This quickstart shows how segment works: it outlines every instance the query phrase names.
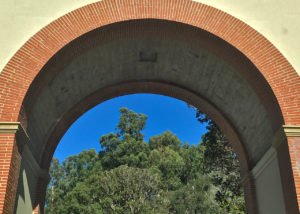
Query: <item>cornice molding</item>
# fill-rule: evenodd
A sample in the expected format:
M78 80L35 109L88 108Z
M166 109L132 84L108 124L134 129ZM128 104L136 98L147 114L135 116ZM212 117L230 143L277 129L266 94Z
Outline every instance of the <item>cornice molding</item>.
M288 125L283 125L282 127L284 132L287 137L300 137L300 126Z
M287 141L287 137L300 137L300 126L288 125L283 125L274 135L273 142L272 146L271 146L258 162L250 171L242 176L241 183L244 185L249 182L251 178L256 179L262 173L265 168L269 166L276 157L277 156L276 151L281 144L286 142Z
M0 122L0 134L16 134L16 140L18 148L19 151L22 156L22 159L27 162L27 163L30 168L32 173L33 173L40 178L41 178L45 181L44 182L48 184L50 180L49 174L47 170L45 169L40 168L39 164L38 163L34 157L28 146L30 139L28 135L23 127L20 122Z
M21 125L20 122L0 122L0 133L3 134L13 134L17 133L20 129Z
M20 153L22 153L23 148L25 144L29 144L27 143L31 140L30 139L27 133L23 127L20 122L0 122L0 134L16 134L17 143L18 147Z
M274 135L273 142L273 146L274 148L278 148L283 142L286 142L286 138L289 137L300 137L300 126L290 125L283 125Z

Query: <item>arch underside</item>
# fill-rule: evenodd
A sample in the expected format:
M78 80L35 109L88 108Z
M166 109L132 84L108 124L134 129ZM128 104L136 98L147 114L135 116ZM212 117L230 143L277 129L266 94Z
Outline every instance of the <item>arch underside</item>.
M251 169L268 149L271 145L274 132L282 123L282 119L278 105L271 90L253 64L230 45L208 33L183 24L156 20L138 20L113 24L86 34L65 47L47 63L31 85L23 104L27 121L27 131L31 140L29 145L33 154L42 167L48 168L53 153L60 138L75 119L91 107L107 99L121 95L135 93L154 93L168 95L189 102L202 110L201 106L197 100L205 100L214 110L207 108L203 111L212 117L231 139L240 159L244 171ZM268 99L261 100L262 95L269 94ZM188 94L193 94L193 99L187 99Z

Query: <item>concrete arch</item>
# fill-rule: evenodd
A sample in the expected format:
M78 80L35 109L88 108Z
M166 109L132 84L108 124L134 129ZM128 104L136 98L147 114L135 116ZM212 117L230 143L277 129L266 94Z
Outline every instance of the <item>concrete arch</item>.
M40 101L42 95L46 101L47 96L43 94L47 88L53 88L50 93L55 93L54 97L59 97L63 94L56 88L64 87L61 83L57 82L57 75L61 75L60 80L65 85L70 80L62 74L72 77L81 76L80 82L74 83L72 81L73 86L65 86L68 91L76 90L74 86L79 87L86 81L83 76L88 76L90 84L88 89L84 88L80 89L87 95L94 93L100 89L128 82L164 82L179 86L196 92L198 89L191 87L166 76L173 72L158 66L152 66L149 75L131 74L131 77L123 76L118 69L109 66L115 62L120 67L129 75L129 72L145 68L139 67L134 67L136 60L142 61L140 54L150 54L160 55L154 60L159 60L172 62L170 69L174 71L179 69L189 72L200 70L204 70L208 68L218 69L224 73L218 75L218 82L228 75L228 81L237 82L242 82L244 78L247 82L243 82L258 98L262 100L262 104L267 111L266 113L270 119L269 130L270 134L278 130L283 121L276 99L268 86L264 84L264 80L251 62L237 52L234 48L227 45L223 41L204 32L183 24L157 20L136 20L134 21L122 22L107 26L88 33L70 43L56 54L44 67L39 73L31 85L24 100L23 105L24 111L23 115L26 115L27 120L36 112L41 110L43 106L36 106ZM109 82L110 77L105 77L105 85L99 86L101 79L97 83L95 74L99 72L91 68L97 64L97 60L103 60L100 70L109 70L110 74L123 78ZM211 77L205 75L202 77L195 77L201 83L209 82ZM76 69L83 61L92 67L86 66L76 74ZM209 101L205 91L195 93L202 96ZM62 98L57 103L65 102L71 95L70 94L66 97ZM227 70L233 72L232 69L237 70L237 75L229 73L225 74ZM193 44L199 48L204 48L209 51L194 49ZM213 105L218 105L219 110L223 107L215 101ZM258 158L253 158L251 165L255 164ZM166 52L171 52L176 53L176 57L170 55ZM215 55L225 59L222 63ZM97 57L87 63L87 60L92 59L95 53ZM260 92L261 90L269 99L262 99L265 97ZM180 99L185 99L185 96L174 96ZM199 63L194 62L196 58L201 58ZM82 97L78 96L77 103L81 101ZM94 80L97 84L94 86L90 85ZM64 114L53 117L55 118L61 118ZM159 76L164 72L167 72L164 77ZM187 55L183 51L189 53L194 59ZM35 117L40 119L44 113ZM108 40L104 39L105 35L109 35ZM145 33L144 29L148 29L150 33ZM127 61L131 62L131 67L127 65ZM105 53L105 56L101 56L100 52ZM207 84L202 90L208 89ZM113 55L118 52L119 57ZM78 65L71 67L75 63L79 63ZM121 33L128 30L127 34ZM188 42L183 38L189 38ZM182 63L176 63L182 59ZM226 57L230 53L231 57ZM155 62L155 64L160 64L160 62ZM138 93L137 88L134 92ZM196 64L191 67L192 63ZM178 72L179 75L184 76ZM88 74L93 71L94 73ZM46 105L48 107L50 103Z
M62 59L68 58L64 63L69 64L68 56L60 55L60 50L68 47L70 42L74 41L76 48L88 51L75 42L93 30L103 28L111 24L135 19L155 19L172 21L172 27L174 23L182 23L195 27L192 29L201 29L206 32L210 32L209 36L222 38L228 46L222 46L224 53L215 53L229 62L234 68L238 70L251 87L265 108L270 122L273 135L283 125L300 125L299 105L300 99L299 76L288 62L270 42L257 32L246 24L223 12L208 6L190 1L166 1L160 2L152 1L131 3L125 0L123 1L103 1L83 7L64 16L48 25L30 39L15 55L5 67L0 75L0 101L1 107L0 120L6 122L25 121L27 113L21 110L25 95L40 91L27 88L36 87L33 83L33 79L48 80L53 78L46 75L38 75L43 70L47 70L47 65L55 71L55 64L51 64L55 58ZM298 131L292 131L294 138L289 138L288 143L280 144L278 154L280 173L288 172L288 185L283 189L286 209L287 214L298 209L295 194L296 190L294 180L298 182L299 174L297 166L299 159L297 151L299 139ZM6 130L2 132L1 137L6 146L4 151L0 152L11 161L4 162L3 167L8 166L8 174L1 174L1 186L5 187L6 194L1 199L3 203L0 209L4 213L10 213L15 200L14 196L20 165L20 155L17 150L23 147L17 146L15 141L20 142L13 133ZM244 61L253 73L240 68L244 66L234 61L239 58L248 59ZM236 48L236 56L226 58L225 50ZM250 193L255 185L250 178L246 179ZM254 200L248 211L253 213L257 212ZM126 37L131 31L127 32L125 28L121 35ZM293 169L284 167L285 163L292 165ZM109 40L112 35L108 34L104 39ZM197 39L182 36L187 40ZM258 159L251 164L258 164ZM151 35L151 30L145 34ZM173 36L168 34L168 39ZM30 105L30 100L25 105ZM15 133L20 128L15 128ZM253 165L247 170L252 170ZM46 73L51 75L51 71Z

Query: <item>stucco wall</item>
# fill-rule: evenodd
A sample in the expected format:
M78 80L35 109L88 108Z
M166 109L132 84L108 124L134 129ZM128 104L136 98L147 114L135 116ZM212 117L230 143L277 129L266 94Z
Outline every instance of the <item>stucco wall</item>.
M286 214L283 195L279 169L278 162L278 158L276 154L276 150L274 148L270 148L258 163L252 171L253 175L255 179L257 198L258 202L258 207L259 213L285 214Z
M198 0L197 1L210 5L228 13L240 19L255 29L262 34L274 44L292 64L298 73L300 72L300 57L300 44L298 40L300 32L300 0L253 0L249 1L233 0ZM90 3L97 2L94 0L62 0L1 0L0 3L0 55L0 71L17 50L34 34L52 21L69 12Z

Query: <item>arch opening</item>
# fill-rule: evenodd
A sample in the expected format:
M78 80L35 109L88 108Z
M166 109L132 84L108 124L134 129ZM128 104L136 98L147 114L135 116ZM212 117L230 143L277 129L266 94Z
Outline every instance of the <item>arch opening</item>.
M103 100L119 95L142 92L158 93L176 97L183 100L189 98L189 92L209 103L209 109L206 113L216 120L213 116L214 108L218 111L221 118L219 124L228 137L232 131L239 141L239 145L245 164L245 174L259 163L272 146L274 134L284 123L293 124L298 118L295 112L288 114L289 107L283 108L285 92L281 94L281 89L277 89L272 80L273 74L267 72L264 66L264 60L257 62L251 54L255 48L248 52L239 45L235 43L249 58L223 40L199 28L176 22L148 19L120 22L102 27L84 34L59 50L47 63L36 65L21 86L20 94L27 94L24 100L19 118L23 124L30 138L28 146L34 158L40 167L47 168L50 152L54 150L55 144L60 135L58 129L65 127L76 117L92 105L94 98L104 97ZM5 94L2 98L8 102L3 109L2 120L15 121L24 95L17 96L19 101L14 104L16 111L6 110L11 106ZM256 209L263 210L257 203L253 196L254 186L253 179L249 184L249 191L253 193L249 200L252 204L249 209L251 213L256 213ZM288 67L289 77L294 79L287 84L292 84L300 78L294 78L294 71L284 59L282 63ZM285 200L287 210L298 210L297 202ZM289 164L287 168L291 169L288 148L283 160L279 160L281 167L285 163ZM296 200L294 183L290 182L287 192ZM100 66L105 77L96 76ZM15 65L9 64L2 74L2 79L10 67ZM33 83L30 82L37 73L39 71ZM274 70L281 66L275 63ZM91 67L84 67L86 61ZM72 79L72 72L78 72ZM295 98L297 91L290 96ZM277 175L277 180L284 179ZM9 83L13 88L15 83ZM235 106L228 106L233 102ZM287 205L293 203L292 207Z
M96 164L91 165L94 159L89 157L94 157L98 150L101 157L98 162L104 161L103 170L106 172L112 170L111 173L116 171L120 166L123 169L125 162L127 167L131 167L149 170L149 165L138 164L128 157L129 154L134 154L142 152L147 154L147 158L140 162L143 163L153 164L153 152L164 151L167 147L166 143L177 143L180 142L180 148L171 144L171 150L175 152L174 154L179 155L179 166L182 158L187 164L191 160L196 160L192 158L194 157L186 156L184 151L197 152L193 154L197 160L197 167L195 167L202 176L208 176L198 168L198 167L208 165L212 167L212 165L203 163L205 162L198 158L205 154L201 152L206 147L207 139L205 144L199 144L204 141L200 137L207 132L203 130L206 125L202 124L197 121L196 112L198 111L193 107L189 107L186 102L185 102L170 97L146 93L148 94L140 94L126 95L108 100L96 106L87 112L74 122L62 139L59 143L54 155L54 157L59 159L60 165L57 159L54 160L56 167L53 168L53 161L52 164L52 169L61 167L65 171L68 176L70 172L69 167L65 168L62 159L66 163L73 163L67 166L76 166L80 163L83 165L81 161L87 161L84 167L87 167L89 171L96 171L93 167ZM112 151L102 148L102 144L104 140L100 140L101 146L101 150L99 143L100 136L111 136L111 132L119 133L119 128L117 131L117 117L119 109L124 107L137 113L141 113L147 115L146 128L141 130L141 134L144 136L142 141L147 145L140 146L141 149L138 149L134 146L141 143L124 140L117 133L118 139L122 140L123 143L128 145L124 147L132 148L136 148L135 151L129 149L129 153L120 148L124 152L118 151L114 156ZM218 152L219 156L212 159L215 164L217 158L220 165L220 159L227 163L232 163L225 166L218 168L224 175L230 171L230 175L234 175L235 180L229 179L232 183L232 186L237 185L239 186L239 172L235 166L239 164L236 161L236 155L234 155L232 150L228 151L229 146L227 141L221 137L224 144L222 147L222 155ZM68 196L73 192L73 187L67 188L67 192L61 185L55 185L61 182L55 182L57 179L57 174L50 170L51 174L54 179L49 183L56 186L54 187L57 189L63 188ZM181 175L175 178L180 178L180 182L185 186L189 183L189 180L195 178L191 175L187 177L191 178L188 179L183 171L179 170ZM45 209L55 209L55 203L52 204L50 198L56 193L51 193L51 188L48 187L48 196L46 202L52 205ZM76 207L67 202L67 199L57 203L57 206L62 203L71 210ZM242 209L243 205L242 199L238 195L233 198L239 197L239 203L228 195L226 194L233 202L239 204L239 209ZM119 157L121 162L115 162L115 158L103 158L103 156L107 155L110 154L109 157ZM86 178L86 174L81 174L81 169L76 167L74 168L79 170L78 177L82 177ZM154 143L160 144L165 141L160 149L153 147ZM167 209L172 209L179 208L179 204L177 207L174 202L169 206L175 208L164 208ZM191 203L190 205L185 208L193 210L195 204ZM211 127L220 134L219 137L223 136L213 124ZM201 176L199 174L197 182L201 182L205 183ZM212 188L211 196L215 197L214 202L216 199L214 193L215 189ZM223 193L219 192L220 196L224 194L229 191L225 188ZM203 206L202 201L199 201L198 208ZM170 189L170 191L178 191L178 186L174 189ZM207 212L214 208L216 204L211 204L211 208ZM112 196L106 196L114 198L115 203L118 204L116 198ZM167 155L163 152L165 158L172 158ZM207 197L206 199L209 204L211 198ZM166 200L170 200L171 198L165 196ZM98 168L102 173L102 168ZM195 175L195 171L190 173ZM213 182L218 182L215 178ZM84 206L86 206L79 201L78 202ZM122 121L120 116L119 123ZM216 183L212 184L215 188ZM78 162L76 160L82 159L82 160ZM162 188L164 192L167 189ZM115 122L107 122L111 120ZM93 151L89 150L93 147ZM197 157L195 154L201 155ZM234 194L238 194L239 190ZM221 196L217 201L221 200ZM156 138L158 138L164 141L161 141ZM174 167L178 166L175 163ZM149 152L146 148L147 148L151 151ZM65 157L71 155L69 158ZM125 168L129 170L132 168ZM188 166L186 170L190 169ZM180 195L182 193L176 192ZM197 189L196 191L202 192ZM79 146L82 149L78 149ZM92 152L96 150L96 153ZM80 154L79 151L83 151ZM162 179L164 177L158 177ZM67 182L70 179L66 179ZM189 143L187 147L187 142ZM225 180L229 178L224 178Z
M187 102L200 109L216 122L231 142L239 158L242 175L246 175L257 163L266 152L272 144L272 138L282 119L278 105L270 88L253 64L234 48L223 41L201 30L197 30L187 25L156 20L137 20L127 22L117 23L89 33L71 43L60 51L47 63L31 85L22 105L24 122L30 141L28 145L32 154L42 169L48 169L52 156L59 141L70 125L82 114L92 107L104 101L117 96L136 93L152 93L170 96ZM166 34L177 35L179 29L185 35L181 38L167 36ZM260 99L264 93L270 93L269 99ZM125 36L115 29L124 30L129 28ZM191 43L184 38L194 38ZM145 34L145 27L149 30L150 34ZM249 198L253 197L253 193L249 193ZM213 46L215 41L219 44ZM228 53L233 54L227 58Z

